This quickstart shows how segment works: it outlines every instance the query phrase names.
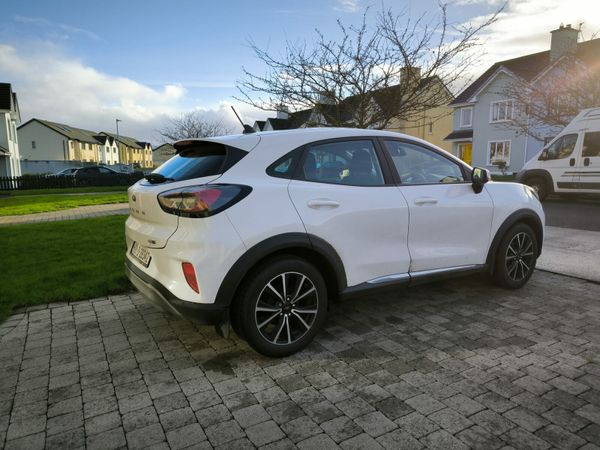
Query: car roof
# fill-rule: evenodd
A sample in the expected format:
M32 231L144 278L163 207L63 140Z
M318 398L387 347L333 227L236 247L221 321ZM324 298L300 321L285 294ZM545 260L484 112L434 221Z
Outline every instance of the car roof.
M284 130L255 132L246 134L232 135L204 138L188 139L174 143L175 149L179 146L184 146L192 141L214 142L239 148L250 152L260 144L276 143L283 140L286 143L288 148L295 148L312 142L331 139L365 137L379 137L404 138L432 146L432 144L418 138L401 133L391 131L370 129L350 128L317 127L319 128L303 128Z

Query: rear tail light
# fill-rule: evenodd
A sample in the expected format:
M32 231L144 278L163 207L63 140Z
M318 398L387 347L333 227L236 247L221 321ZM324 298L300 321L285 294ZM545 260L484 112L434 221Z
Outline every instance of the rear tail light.
M195 270L192 264L185 261L182 265L183 272L186 280L189 286L197 293L199 293L199 288L196 276Z
M199 218L211 216L216 214L240 201L250 193L252 189L248 186L240 185L218 184L213 185L189 186L164 192L158 195L158 200L161 207L164 211L168 213L185 217Z

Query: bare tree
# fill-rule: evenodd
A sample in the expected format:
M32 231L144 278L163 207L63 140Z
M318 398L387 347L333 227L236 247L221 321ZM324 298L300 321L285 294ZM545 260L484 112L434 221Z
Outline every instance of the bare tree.
M192 138L200 138L231 134L232 130L228 127L224 125L222 120L208 120L198 111L192 111L176 117L169 118L166 124L161 129L157 130L164 140L171 142L183 139Z
M597 64L593 66L588 66L574 55L566 55L559 60L545 73L531 81L520 78L513 79L508 85L504 94L508 98L514 99L515 109L512 120L505 124L510 127L539 140L543 140L566 126L582 109L600 106L600 68Z
M476 24L453 27L449 24L446 5L440 4L439 16L433 21L428 21L425 15L413 21L406 12L396 15L390 9L379 12L374 27L367 24L368 8L365 12L360 26L347 26L338 20L341 37L333 41L316 29L316 39L312 44L287 42L285 53L279 57L251 42L251 47L257 56L267 67L266 73L261 75L253 73L243 68L244 76L237 84L240 94L237 99L263 110L278 110L283 104L296 111L312 110L312 125L349 126L364 128L387 128L394 119L409 121L426 110L446 105L452 97L448 87L469 82L467 71L482 53L478 34L496 20L499 11Z

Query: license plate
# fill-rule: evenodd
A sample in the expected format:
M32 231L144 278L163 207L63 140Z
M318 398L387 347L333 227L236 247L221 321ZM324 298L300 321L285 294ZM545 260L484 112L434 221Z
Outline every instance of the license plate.
M146 267L150 265L151 257L150 252L144 247L140 245L136 242L134 242L130 252L133 257L137 259L140 263Z

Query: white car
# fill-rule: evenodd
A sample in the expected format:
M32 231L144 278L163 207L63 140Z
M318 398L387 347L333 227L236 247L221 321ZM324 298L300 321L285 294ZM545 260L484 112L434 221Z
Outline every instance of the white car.
M393 132L353 129L320 128L267 132L176 142L177 155L128 190L130 214L126 224L127 250L126 267L129 279L145 297L177 315L200 323L229 324L259 353L271 356L287 356L305 347L316 335L326 316L328 303L338 298L479 271L489 271L501 286L518 289L530 278L543 244L544 212L532 188L516 183L488 182L489 173L484 169L472 168L446 152L418 139Z

